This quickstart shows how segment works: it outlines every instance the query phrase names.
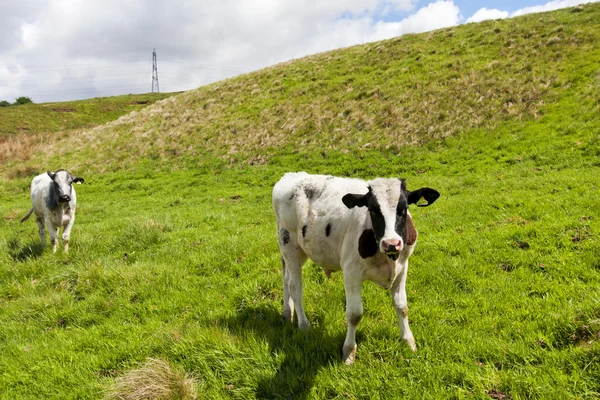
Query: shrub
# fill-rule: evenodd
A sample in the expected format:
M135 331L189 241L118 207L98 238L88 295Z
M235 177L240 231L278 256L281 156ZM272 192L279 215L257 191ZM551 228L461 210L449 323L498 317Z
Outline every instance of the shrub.
M22 96L18 98L17 98L13 104L16 105L20 105L24 104L33 103L33 101L28 97Z

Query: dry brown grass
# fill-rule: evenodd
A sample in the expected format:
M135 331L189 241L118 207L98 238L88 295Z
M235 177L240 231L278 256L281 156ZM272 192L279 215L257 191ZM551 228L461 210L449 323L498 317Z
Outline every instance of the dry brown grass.
M12 161L27 160L34 154L40 150L46 145L54 143L55 139L50 136L26 134L23 133L10 136L0 136L0 165Z
M116 378L114 386L108 392L105 398L108 400L172 400L176 399L193 400L199 398L195 387L196 383L195 380L183 372L171 366L167 361L163 360L150 358L136 369L130 371L120 377Z

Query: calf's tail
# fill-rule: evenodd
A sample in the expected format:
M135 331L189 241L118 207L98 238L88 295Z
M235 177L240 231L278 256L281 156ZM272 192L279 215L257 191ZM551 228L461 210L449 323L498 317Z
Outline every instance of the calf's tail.
M33 212L34 210L35 209L31 208L26 215L22 218L20 222L22 223L28 219Z

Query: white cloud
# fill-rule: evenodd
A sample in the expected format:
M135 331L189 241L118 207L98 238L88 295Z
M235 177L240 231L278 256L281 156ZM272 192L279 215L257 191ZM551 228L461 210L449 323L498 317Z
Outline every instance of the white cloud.
M496 9L490 9L483 7L485 8L480 9L472 16L466 20L466 23L476 22L480 22L485 20L496 19L503 19L509 16L509 11L503 11Z
M597 0L554 0L541 5L527 7L519 9L512 13L496 9L481 8L472 16L466 20L467 23L472 22L480 22L484 20L505 18L519 16L532 13L542 12L555 10L568 7L572 7L581 4L596 2Z
M42 0L22 0L0 3L0 100L14 98L23 95L31 97L37 102L150 91L151 53L153 48L157 48L160 86L163 91L185 90L279 62L327 50L394 37L407 33L417 33L459 24L462 19L459 8L453 0L437 0L417 9L418 0L219 0L172 0L168 2L157 0L104 0L100 3L81 0L65 0L50 2ZM518 10L511 16L580 4L582 0L554 0L544 5ZM508 17L506 11L484 8L466 21Z
M412 33L418 33L456 25L460 22L460 9L451 1L436 1L438 2L428 4L427 6L420 9L414 14L401 21L402 28L399 34Z
M591 0L586 1L578 0L553 0L543 5L528 7L520 9L511 14L511 16L518 16L533 13L556 10L563 8L575 6L580 4L593 2L598 0Z
M65 0L58 2L46 2L42 0L23 0L9 5L0 4L0 31L7 34L0 38L0 100L26 95L38 102L134 92L150 91L151 54L153 47L157 49L160 86L163 91L184 90L279 62L331 49L388 38L410 32L419 32L459 24L459 10L452 0L435 2L415 11L418 0L240 0L202 1L173 0L166 2L155 0L105 0L99 3L80 0ZM408 15L405 19L393 21L395 15Z

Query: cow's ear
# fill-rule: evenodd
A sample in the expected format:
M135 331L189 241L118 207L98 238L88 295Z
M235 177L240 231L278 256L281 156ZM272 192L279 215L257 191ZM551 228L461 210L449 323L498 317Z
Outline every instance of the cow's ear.
M409 192L408 200L408 204L415 204L421 207L428 206L434 203L439 197L440 193L434 189L428 188L422 188L415 191Z
M369 197L369 193L365 194L366 195L356 194L350 194L350 193L345 195L342 197L342 201L349 209L359 206L357 207L362 207L367 206Z
M84 183L84 179L80 177L75 177L74 179L73 177L73 182L76 183Z
M47 175L53 180L54 180L55 174L55 173L50 172L52 171L47 171Z

